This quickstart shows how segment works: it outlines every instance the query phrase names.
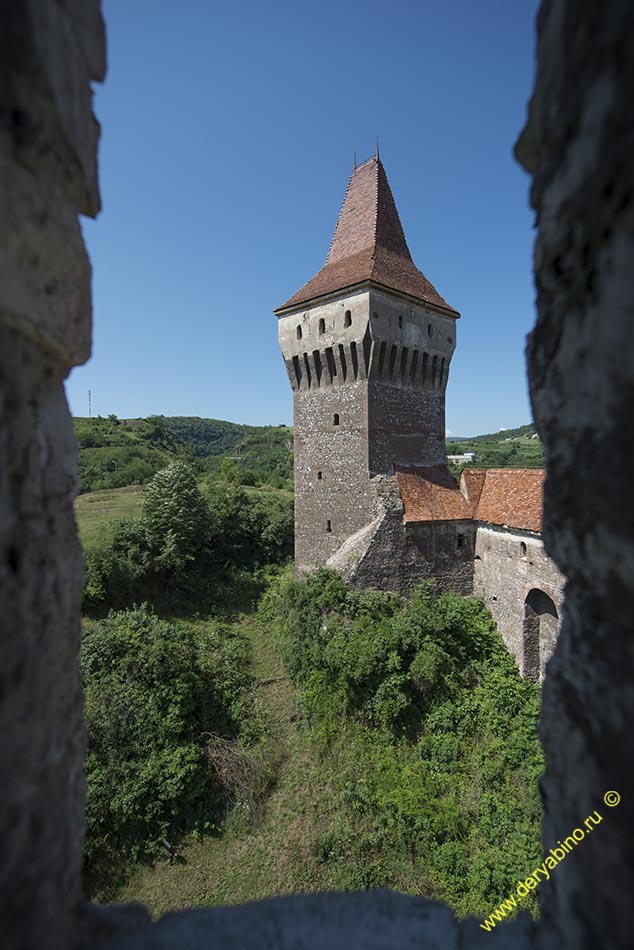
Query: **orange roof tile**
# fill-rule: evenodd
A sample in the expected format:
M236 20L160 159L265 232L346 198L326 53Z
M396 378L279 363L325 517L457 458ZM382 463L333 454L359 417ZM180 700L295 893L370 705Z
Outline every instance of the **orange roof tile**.
M542 532L543 489L545 474L544 469L484 469L484 481L475 509L474 517L477 521L537 532ZM471 470L467 477L467 482L481 476L482 470Z
M459 490L445 466L428 467L395 465L396 476L404 508L404 522L417 522L473 519L482 522L541 533L543 499L544 469L464 469Z
M460 485L461 491L474 511L476 509L480 498L486 475L486 470L466 468L461 472Z
M374 157L355 168L350 179L325 265L306 285L274 312L278 313L308 301L363 282L369 281L406 294L440 308L457 317L459 313L449 306L423 274L413 263L384 168L378 157Z
M428 467L395 465L396 476L404 508L404 522L440 521L463 520L472 518L472 508L468 503L445 466Z

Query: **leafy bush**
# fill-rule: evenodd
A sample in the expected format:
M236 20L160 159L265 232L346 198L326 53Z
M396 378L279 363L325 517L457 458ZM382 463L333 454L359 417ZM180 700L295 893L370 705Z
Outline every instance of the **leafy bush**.
M540 809L536 780L542 769L542 756L536 733L540 689L521 678L481 601L448 593L436 596L432 583L421 584L406 603L389 593L350 591L333 571L321 570L299 583L287 573L279 578L263 598L262 609L282 650L286 670L297 687L300 706L318 744L338 761L339 792L351 811L351 840L361 842L363 835L381 843L379 863L376 848L365 854L359 842L354 855L361 866L372 868L371 879L387 885L395 879L424 881L424 894L449 901L459 914L483 915L508 895L518 877L540 862Z
M142 518L109 525L96 534L86 546L86 583L84 604L87 611L101 613L110 608L116 609L147 601L157 607L181 613L217 609L222 602L252 601L262 591L252 575L256 569L288 560L293 550L293 501L267 492L253 499L238 487L210 481L201 495L191 466L177 460L155 475L146 492Z
M217 828L227 808L239 797L255 796L263 776L258 762L243 743L257 738L259 728L250 697L245 645L233 628L208 622L198 628L162 621L144 607L110 615L84 632L81 655L81 670L86 699L86 721L88 730L86 872L90 896L107 897L121 867L160 850L162 842L193 829L201 831Z

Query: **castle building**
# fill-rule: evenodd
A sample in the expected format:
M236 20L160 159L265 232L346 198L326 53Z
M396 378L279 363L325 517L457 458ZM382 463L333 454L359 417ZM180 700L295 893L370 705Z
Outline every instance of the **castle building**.
M353 169L324 267L277 310L279 339L294 397L295 455L295 559L299 573L328 563L355 586L407 592L422 579L435 578L439 589L483 596L523 673L538 680L554 645L564 580L544 551L540 536L543 475L541 470L464 470L459 488L447 470L445 451L445 391L456 340L457 311L447 303L412 260L384 168L378 154Z

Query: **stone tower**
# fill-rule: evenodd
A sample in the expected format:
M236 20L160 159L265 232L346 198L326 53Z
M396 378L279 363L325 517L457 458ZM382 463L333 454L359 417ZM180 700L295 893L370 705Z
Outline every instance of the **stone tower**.
M295 458L295 560L299 570L325 562L349 539L373 524L381 512L381 487L397 465L445 465L445 391L451 357L455 348L457 311L450 307L413 263L383 165L378 154L353 170L324 267L277 311L280 344L294 396Z

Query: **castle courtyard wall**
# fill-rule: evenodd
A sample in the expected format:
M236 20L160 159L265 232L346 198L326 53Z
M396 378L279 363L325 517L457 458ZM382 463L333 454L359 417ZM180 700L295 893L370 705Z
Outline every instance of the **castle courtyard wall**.
M496 526L479 524L475 531L474 571L473 592L483 598L495 621L498 629L509 650L515 657L521 672L525 674L528 665L525 647L525 602L531 590L541 590L553 601L559 618L562 610L563 590L565 580L555 563L546 552L540 537L532 533ZM544 619L540 629L539 658L540 678L543 678L545 665L554 649L559 622L553 623Z

